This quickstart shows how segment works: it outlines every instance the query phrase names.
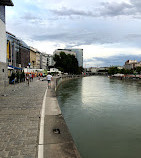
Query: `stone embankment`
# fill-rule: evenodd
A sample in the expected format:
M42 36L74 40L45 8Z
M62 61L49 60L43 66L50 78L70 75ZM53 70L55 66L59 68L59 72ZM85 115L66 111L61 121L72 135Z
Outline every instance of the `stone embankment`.
M64 77L54 78L54 82L52 82L51 88L48 89L46 97L45 113L44 120L44 143L43 141L44 147L44 154L43 152L44 158L80 158L80 155L75 145L72 137L70 133L63 117L56 97L56 93L55 91L59 84L63 81L65 81L69 79L73 79L71 78L73 77L67 76Z
M65 78L61 79L62 78L54 78L54 82L52 82L52 87L48 90L46 81L40 81L36 79L32 82L30 82L29 86L25 83L15 84L17 85L11 85L5 88L4 93L0 93L0 141L1 139L0 146L0 158L45 158L80 158L80 155L76 147L62 115L60 108L57 101L55 90L57 88L61 81L66 80Z
M116 78L122 80L130 80L141 81L141 75L135 75L131 74L133 75L129 74L131 75L126 74L128 75L122 74L115 74L108 77L111 78Z

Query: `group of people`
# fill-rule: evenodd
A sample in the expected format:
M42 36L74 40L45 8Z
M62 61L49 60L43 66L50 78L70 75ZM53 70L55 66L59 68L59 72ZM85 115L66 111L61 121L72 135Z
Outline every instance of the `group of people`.
M29 73L31 74L26 74L26 79L29 86L29 80L30 82L33 81L33 76L34 78L33 74ZM47 76L46 76L48 83L48 88L51 88L51 84L52 76L49 72Z
M26 80L29 86L29 80L30 82L33 81L34 75L30 73L31 74L26 74Z

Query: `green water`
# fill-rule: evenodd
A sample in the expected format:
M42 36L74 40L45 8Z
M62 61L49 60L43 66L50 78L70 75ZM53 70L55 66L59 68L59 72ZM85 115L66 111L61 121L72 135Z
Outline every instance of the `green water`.
M96 76L87 77L80 79L73 80L65 83L60 87L57 93L58 101L67 124L70 131L82 158L141 158L141 83L134 81L123 81L114 79L110 79L106 77Z

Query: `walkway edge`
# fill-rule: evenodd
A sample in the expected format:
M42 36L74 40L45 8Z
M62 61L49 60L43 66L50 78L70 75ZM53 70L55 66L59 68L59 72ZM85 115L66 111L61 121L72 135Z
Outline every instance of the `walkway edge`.
M39 137L38 152L38 158L43 158L44 156L43 152L44 154L44 125L45 111L45 107L47 92L48 88L47 87L44 95L42 106L41 113L40 117L41 115L40 126L39 130L40 128Z

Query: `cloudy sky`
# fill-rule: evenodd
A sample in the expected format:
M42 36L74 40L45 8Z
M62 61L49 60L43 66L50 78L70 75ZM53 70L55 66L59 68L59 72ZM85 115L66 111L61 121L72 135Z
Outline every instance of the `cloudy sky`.
M117 0L119 1L111 0L21 0L13 0L14 3L14 7L7 7L6 14L6 18L7 22L6 26L8 31L14 34L18 37L25 41L27 44L36 48L40 51L45 52L52 55L54 50L60 48L82 48L84 51L84 67L97 66L124 65L125 60L132 59L137 59L139 62L141 59L141 0Z

